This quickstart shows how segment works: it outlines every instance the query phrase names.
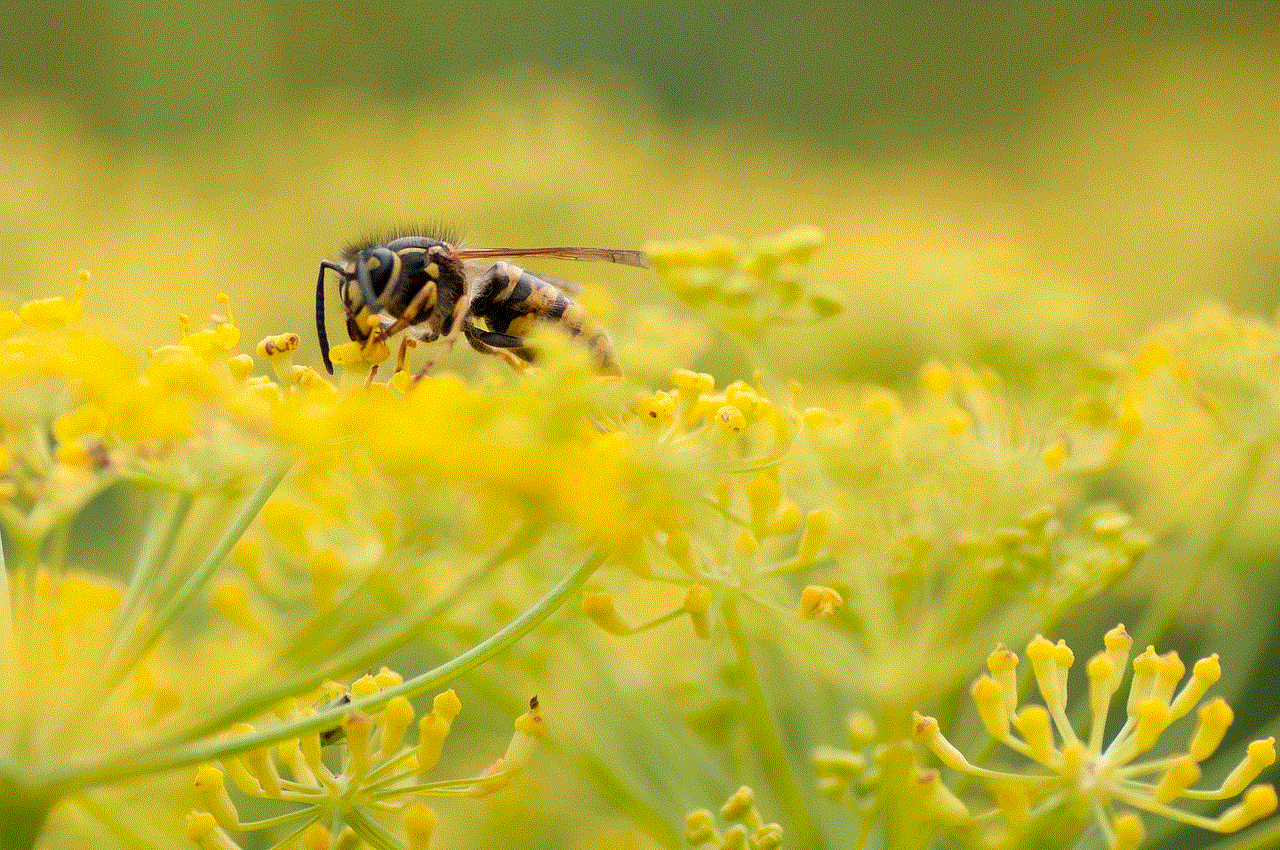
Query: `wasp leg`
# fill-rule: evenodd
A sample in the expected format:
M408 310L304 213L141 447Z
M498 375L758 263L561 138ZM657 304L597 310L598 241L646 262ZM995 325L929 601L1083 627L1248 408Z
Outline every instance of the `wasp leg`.
M478 341L491 348L504 349L512 349L521 347L526 342L522 338L507 334L477 329L472 326L468 328L468 338L474 341Z
M399 348L396 361L395 374L404 370L407 355L407 351L411 346L416 345L416 341L410 336L407 335L402 338Z
M443 338L442 344L433 357L415 374L413 379L414 383L420 381L452 348L463 333L464 326L470 313L475 292L469 290L461 295L455 304L448 332Z
M437 297L437 284L433 281L429 281L418 292L410 302L403 314L391 325L382 330L375 341L382 341L392 336L413 323L423 309L430 311L435 305Z
M492 331L481 330L468 323L465 333L469 342L474 349L482 353L499 357L515 370L521 373L525 373L530 365L528 360L522 358L510 350L521 346L524 341L517 337Z

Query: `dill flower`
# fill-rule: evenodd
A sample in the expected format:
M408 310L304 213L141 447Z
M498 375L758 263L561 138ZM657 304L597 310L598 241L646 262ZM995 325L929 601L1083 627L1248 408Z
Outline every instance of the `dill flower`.
M914 734L946 767L987 781L996 799L995 809L974 813L961 799L931 778L925 796L951 813L950 823L958 827L975 827L995 821L1001 826L980 836L982 846L1006 846L1033 838L1039 846L1069 846L1075 839L1074 812L1084 812L1110 848L1136 847L1146 834L1137 811L1215 832L1235 832L1275 811L1278 797L1270 784L1249 785L1276 758L1274 737L1253 741L1238 764L1217 787L1195 787L1201 778L1201 763L1213 755L1232 720L1232 711L1221 698L1202 701L1221 673L1217 654L1198 660L1185 680L1186 667L1175 651L1159 656L1151 646L1134 660L1123 726L1107 741L1106 728L1112 698L1119 692L1132 641L1122 624L1106 634L1105 648L1088 661L1090 725L1078 730L1068 717L1067 675L1075 656L1062 640L1055 644L1039 635L1029 643L1026 652L1043 704L1019 702L1015 654L1001 646L988 659L989 672L974 683L970 691L983 725L992 738L1027 761L1023 770L975 765L944 736L936 719L915 714ZM1158 746L1172 725L1196 709L1197 723L1187 743ZM1215 817L1198 814L1186 807L1199 801L1223 801L1238 797L1239 801Z
M638 499L651 476L619 437L595 427L604 393L585 366L496 386L471 386L447 375L418 383L337 386L291 360L299 337L286 333L263 340L257 352L275 375L255 374L224 295L219 313L203 326L181 316L177 342L150 348L143 362L81 323L83 285L72 299L46 299L0 315L0 553L0 672L9 688L0 713L0 833L16 849L34 844L56 806L78 817L55 819L63 827L85 819L119 835L144 830L115 799L132 780L198 764L240 765L266 789L278 758L294 783L315 766L277 746L307 740L354 717L345 733L348 778L364 756L352 746L367 730L375 747L404 732L405 700L436 690L514 643L574 595L614 548L627 546L654 521ZM284 709L266 724L261 717L345 671L367 668L413 639L431 648L435 666L349 703ZM486 793L511 781L541 726L534 711L500 765L452 788ZM425 847L431 815L415 801L404 806L403 845ZM232 824L225 798L213 790L206 811L218 828ZM192 819L191 833L217 846L222 840L204 815ZM506 600L482 620L467 608L473 598ZM432 725L417 745L421 764L440 730ZM369 769L395 754L369 751Z
M722 833L716 828L714 815L708 810L698 810L687 814L684 835L686 842L693 847L712 847L718 850L733 850L737 848L756 850L774 850L783 846L783 829L778 823L764 822L755 804L754 792L749 786L742 786L720 807L719 816L731 825Z
M1086 501L1081 473L1107 467L1099 451L1070 439L1070 424L1036 414L1020 405L994 374L932 362L920 368L915 397L873 387L838 409L839 417L812 431L808 444L827 492L825 544L829 560L812 578L839 595L844 606L821 641L842 646L839 654L860 659L872 673L856 684L883 727L893 728L893 718L926 695L954 686L977 659L975 645L992 645L1003 630L1030 630L1097 594L1125 575L1153 541L1128 512L1115 503Z
M843 309L838 296L808 281L808 265L825 238L821 231L809 226L799 226L760 242L748 249L729 237L715 236L700 242L652 243L645 250L659 279L683 302L708 314L721 327L752 340L770 328L790 323L831 318Z
M271 746L259 747L222 759L221 768L203 763L196 773L195 786L205 808L189 814L188 836L205 850L228 850L237 846L231 834L286 828L280 845L302 836L308 847L340 847L346 832L374 847L403 846L417 850L428 848L437 818L423 802L429 798L485 796L506 786L527 764L534 744L546 731L536 696L530 700L529 710L516 719L514 732L505 754L475 776L458 780L426 780L439 759L447 735L462 706L453 689L435 696L432 709L415 723L415 711L404 695L386 699L375 714L354 710L343 715L339 726L326 730L313 730ZM314 716L319 709L377 695L404 682L401 676L384 667L379 673L356 680L349 690L328 682L307 698L288 701L277 709L277 719L285 722ZM241 817L226 784L228 777L242 796L281 803L289 811L272 817L246 821ZM256 731L251 724L238 724L230 735L249 735ZM337 767L325 755L326 748L340 750ZM418 743L406 741L406 733L416 724Z

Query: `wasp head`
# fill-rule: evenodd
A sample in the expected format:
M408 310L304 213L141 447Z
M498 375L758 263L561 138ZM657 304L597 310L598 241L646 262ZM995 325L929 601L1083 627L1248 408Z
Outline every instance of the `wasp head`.
M333 270L340 275L339 290L345 309L349 336L354 341L365 343L371 335L362 319L365 313L376 314L382 310L381 296L398 277L401 263L397 254L384 246L372 246L346 252L343 264L327 261L321 262L317 285L316 304L317 332L324 364L329 374L333 373L324 321L324 275L326 270Z

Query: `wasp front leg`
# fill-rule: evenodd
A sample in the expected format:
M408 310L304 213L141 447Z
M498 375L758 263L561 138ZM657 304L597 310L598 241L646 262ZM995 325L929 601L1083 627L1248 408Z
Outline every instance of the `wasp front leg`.
M406 308L403 315L397 318L395 322L383 329L379 335L375 338L375 342L384 340L415 323L419 315L425 312L429 314L436 304L438 291L434 280L427 282L415 295Z
M415 374L413 379L414 383L420 381L452 348L462 334L473 300L473 293L468 289L456 302L449 323L449 329L443 338L443 342L433 357Z
M407 357L408 350L416 345L417 341L409 335L405 335L401 340L396 360L395 374L404 370Z

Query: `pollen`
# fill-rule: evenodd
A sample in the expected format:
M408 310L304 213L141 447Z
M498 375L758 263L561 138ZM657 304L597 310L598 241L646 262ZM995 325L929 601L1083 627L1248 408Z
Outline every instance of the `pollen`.
M256 351L259 357L265 357L277 365L287 362L288 357L300 346L301 339L297 333L283 333L264 338L257 344Z

